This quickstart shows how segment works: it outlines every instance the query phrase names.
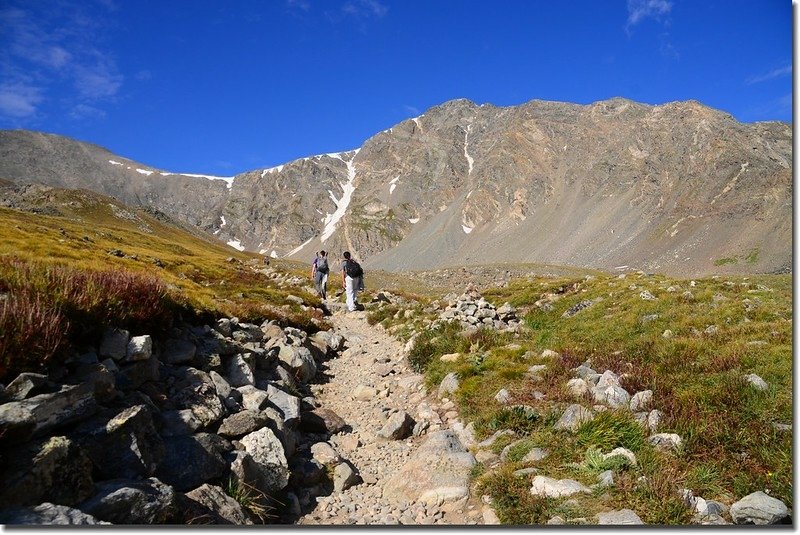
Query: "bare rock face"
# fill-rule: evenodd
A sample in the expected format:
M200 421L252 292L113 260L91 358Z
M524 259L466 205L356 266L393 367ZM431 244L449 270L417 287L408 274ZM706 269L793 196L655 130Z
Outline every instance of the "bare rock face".
M790 124L778 122L739 123L730 115L690 100L653 106L618 98L583 105L535 100L512 108L478 104L462 99L446 102L369 138L358 149L298 159L270 169L251 170L226 180L168 173L116 156L102 148L57 136L21 131L0 131L0 175L18 184L34 181L56 187L87 188L131 204L157 210L178 221L216 235L220 240L261 254L307 260L314 250L352 251L370 267L390 270L431 269L459 263L540 262L602 268L621 266L677 274L703 274L711 271L768 272L789 269L792 222L792 133ZM739 262L717 266L713 260L738 257Z

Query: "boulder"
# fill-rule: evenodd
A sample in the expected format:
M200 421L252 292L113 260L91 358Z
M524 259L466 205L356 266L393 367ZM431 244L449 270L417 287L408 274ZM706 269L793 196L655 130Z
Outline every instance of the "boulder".
M155 478L150 478L145 480L131 480L119 479L107 481L98 484L96 494L79 505L80 509L98 519L115 524L131 524L148 525L169 523L176 514L176 498L174 489Z
M23 508L12 508L0 510L0 524L11 526L16 525L90 525L109 524L77 509L47 502L33 507Z
M652 390L645 390L635 393L631 398L629 407L631 411L635 412L644 411L648 410L652 402L653 398L653 394Z
M279 350L278 357L293 373L301 382L306 383L310 381L317 373L317 365L310 350L305 347L296 347L285 345L279 345Z
M81 364L68 376L62 381L65 383L75 385L87 384L91 386L97 400L104 402L113 400L118 394L116 387L116 379L114 373L103 363ZM116 367L116 363L111 365Z
M151 410L140 404L125 409L110 418L98 418L83 425L76 430L76 439L89 455L95 471L101 479L146 477L154 474L165 453L163 441L154 428Z
M537 462L542 460L548 456L549 450L541 448L536 447L531 449L520 461L520 462L524 463L533 462Z
M590 388L588 383L584 379L578 378L574 378L569 380L566 386L567 390L573 398L582 398L585 394L589 392Z
M187 386L181 390L173 397L172 401L177 408L190 410L201 424L201 427L209 427L220 421L225 414L225 410L221 401L212 382L206 383L205 382Z
M505 405L510 401L510 396L509 392L505 389L500 389L493 398L499 403Z
M120 366L117 376L117 388L125 390L136 389L149 382L155 382L159 380L160 376L159 371L160 361L154 356L146 360L137 361L124 365Z
M658 433L660 434L655 434L648 437L648 442L657 448L663 451L675 450L679 449L682 443L682 439L679 435L672 433Z
M243 355L237 354L230 358L226 367L226 377L230 385L235 387L250 386L254 385L254 373L252 368Z
M101 339L98 353L100 358L111 358L115 360L120 360L127 356L128 343L130 336L128 331L121 329L106 329Z
M323 433L331 435L338 433L343 430L347 426L346 422L331 409L323 408L318 408L311 411L302 412L299 427L300 430L312 433Z
M37 389L47 384L48 380L48 376L44 374L33 373L29 372L24 372L19 375L5 387L5 399L19 401L28 397Z
M170 436L176 436L192 434L202 427L202 423L194 414L190 409L182 409L180 410L170 410L162 411L160 415L161 425L161 429L160 434L165 437Z
M287 485L289 476L288 464L282 443L271 429L266 427L247 435L240 440L246 451L252 458L257 468L255 480L255 487L266 494L275 494Z
M265 335L260 326L247 323L239 323L236 330L232 332L232 336L237 342L244 343L253 342L257 343L263 341Z
M593 419L594 415L592 411L578 404L573 404L568 407L554 426L555 429L560 430L576 431L581 425Z
M730 515L735 524L744 524L767 525L780 523L789 513L788 508L785 503L778 499L770 496L761 491L757 491L746 496L740 500L732 504L730 508Z
M333 481L334 491L341 492L359 483L361 479L352 465L347 462L342 462L335 467L333 477Z
M596 402L606 404L613 408L617 408L628 407L630 403L630 394L620 386L611 384L607 386L597 386L592 389L593 396Z
M192 361L196 353L197 348L195 344L187 340L173 338L166 341L161 352L161 360L168 364L174 365L187 363Z
M316 460L308 460L296 455L289 463L291 473L290 476L290 484L294 487L312 487L320 483L325 479L326 473L325 467Z
M238 438L251 433L265 426L270 420L267 416L260 412L256 412L251 410L245 410L226 417L222 422L218 430L218 434L227 438Z
M401 501L435 503L455 501L468 497L470 472L476 463L475 458L466 450L452 431L447 430L430 433L427 439L411 456L407 462L386 481L384 488L384 497Z
M152 357L152 338L148 335L141 336L134 336L129 340L126 351L126 361L132 361L146 360Z
M443 379L440 384L438 388L437 394L439 398L444 397L457 391L459 386L459 381L457 376L455 372L449 372Z
M272 385L268 385L267 390L268 401L279 410L283 418L284 423L290 427L294 427L299 423L301 406L301 399L286 392Z
M245 410L250 410L255 412L259 412L269 405L268 393L251 385L245 385L234 389L242 395L242 405Z
M186 493L186 497L200 504L208 509L216 524L253 525L252 521L239 503L233 498L227 495L221 487L207 484L204 484L199 487L191 491Z
M557 480L544 476L538 475L534 477L530 491L533 496L542 496L555 498L569 496L578 493L591 493L591 489L572 479L565 479Z
M633 511L629 509L622 509L608 512L600 513L596 514L598 525L640 525L644 524L640 517Z
M231 393L232 388L230 384L227 380L214 370L209 371L209 375L215 387L218 396L223 400L228 397Z
M94 394L92 385L79 385L75 386L64 386L57 392L42 394L20 401L11 402L0 405L0 442L21 442L35 436L40 436L59 427L86 419L97 411L97 404Z
M223 476L227 473L228 467L220 452L225 449L221 438L216 435L205 433L199 433L195 435L164 437L165 456L158 468L156 474L159 479L181 491L187 491L197 487L206 482Z
M382 428L378 431L377 435L382 438L390 440L398 440L406 438L410 435L415 423L412 417L403 411L398 411L391 415Z
M91 496L93 491L92 464L86 454L74 441L62 436L56 436L31 442L19 447L11 449L7 454L0 477L3 482L0 492L0 507L37 505L43 502L52 502L64 505L73 505Z
M318 442L313 444L310 449L312 459L325 466L338 464L342 461L341 457L333 447L328 442Z

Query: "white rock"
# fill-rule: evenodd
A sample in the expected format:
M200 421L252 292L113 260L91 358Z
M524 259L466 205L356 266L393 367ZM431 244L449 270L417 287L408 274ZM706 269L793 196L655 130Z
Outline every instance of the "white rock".
M788 516L788 507L780 500L770 496L763 492L759 491L748 495L731 505L730 510L731 517L736 524L748 524L763 525L776 524Z
M152 355L152 339L150 335L145 335L132 337L128 343L127 348L126 360L131 361L148 360Z
M744 376L745 380L747 380L752 386L758 390L763 391L768 390L768 384L759 376L755 374L749 374Z
M572 479L565 479L557 480L544 476L538 475L534 477L530 491L532 495L539 496L554 497L554 498L566 496L570 496L577 493L591 493L591 489Z
M640 525L644 523L638 515L633 511L629 509L620 510L602 513L597 513L597 521L598 525Z
M506 404L510 401L510 396L509 392L505 389L500 389L502 390L498 391L494 398L498 403L502 404Z
M642 411L647 410L652 402L653 398L653 394L652 390L645 390L636 393L632 397L630 401L630 410L634 412Z

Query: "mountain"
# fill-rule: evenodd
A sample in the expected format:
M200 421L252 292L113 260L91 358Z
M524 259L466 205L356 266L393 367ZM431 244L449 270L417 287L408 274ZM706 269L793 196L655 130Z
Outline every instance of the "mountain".
M519 106L499 107L461 99L447 102L375 135L357 149L299 159L273 168L254 170L229 179L166 173L115 155L99 147L52 135L21 131L0 131L0 177L16 182L38 182L61 187L83 187L119 198L126 203L151 207L211 233L235 247L308 261L315 250L352 251L369 267L396 271L503 262L541 262L607 269L638 269L683 275L699 275L717 272L770 272L791 270L792 210L792 126L780 122L740 123L728 114L689 100L653 106L617 98L585 105L535 100Z

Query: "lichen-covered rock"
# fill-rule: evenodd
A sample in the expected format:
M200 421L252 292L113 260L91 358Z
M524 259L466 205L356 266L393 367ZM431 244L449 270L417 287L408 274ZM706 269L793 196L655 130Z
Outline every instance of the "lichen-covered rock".
M0 478L3 483L0 492L0 508L12 506L32 506L46 501L71 506L89 497L93 493L92 464L86 454L74 441L62 436L55 436L49 438L30 442L9 451Z
M591 489L572 479L565 479L557 480L544 476L538 475L534 477L530 491L533 496L541 496L557 498L559 497L570 496L577 493L591 493Z
M48 376L44 374L33 373L29 372L24 372L19 375L5 387L5 398L11 400L19 401L25 399L38 388L44 385L48 382Z
M206 383L205 382L187 386L178 392L173 398L173 402L178 409L189 409L201 424L202 427L209 427L220 421L225 414L225 410L212 382Z

